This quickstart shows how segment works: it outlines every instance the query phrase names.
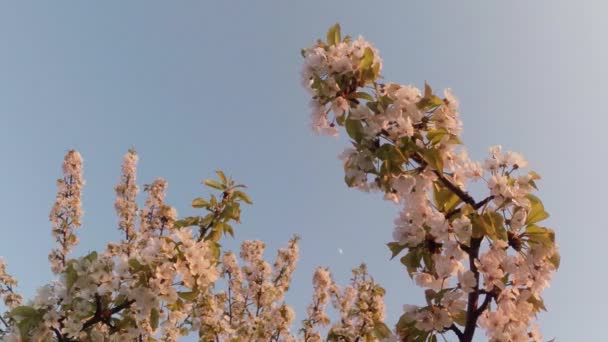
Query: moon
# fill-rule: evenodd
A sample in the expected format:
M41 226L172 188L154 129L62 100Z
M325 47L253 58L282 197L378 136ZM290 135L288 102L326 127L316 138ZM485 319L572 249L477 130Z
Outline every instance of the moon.
M337 249L337 250L340 255L344 254L343 253L343 250L340 248Z

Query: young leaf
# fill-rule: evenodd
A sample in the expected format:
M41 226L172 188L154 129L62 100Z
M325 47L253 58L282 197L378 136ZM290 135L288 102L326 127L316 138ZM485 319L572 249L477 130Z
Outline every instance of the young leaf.
M530 225L526 227L524 235L528 237L530 242L543 244L549 246L553 244L555 240L555 236L554 231L548 228L534 225Z
M361 60L358 66L358 70L364 71L370 68L371 67L373 62L374 56L373 50L371 48L367 47L364 52L363 58Z
M210 187L214 188L218 190L225 190L225 186L224 186L216 181L210 179L206 179L205 181L204 179L204 184Z
M355 142L360 143L363 136L363 127L360 121L358 120L353 120L349 118L348 117L345 121L345 126L347 133Z
M178 292L178 296L183 299L189 301L193 301L197 298L198 294L198 292L196 291L192 291L188 292Z
M155 330L158 328L160 316L159 312L157 308L152 308L151 312L150 313L150 324L153 330Z
M391 251L392 254L391 259L391 260L403 251L407 246L405 245L401 245L397 242L389 242L391 243L387 243L387 245Z
M330 28L327 32L326 37L328 45L335 45L341 42L341 30L340 25L337 23L331 27Z
M222 184L226 185L228 181L223 171L219 170L217 170L216 173Z
M526 197L527 197L531 204L530 208L530 212L529 212L527 217L526 224L533 224L541 221L549 217L549 214L544 210L544 206L539 198L529 193Z
M425 149L423 152L423 157L424 159L432 169L437 171L441 174L443 174L443 160L438 150L433 148L429 148L431 149Z
M244 202L251 205L253 203L249 196L243 192L241 191L234 191L234 193L233 193L235 197L240 199Z
M447 213L453 210L456 206L462 202L460 197L447 188L443 187L439 182L433 182L433 197L434 203L438 210L444 213Z
M207 200L199 197L200 198L195 198L192 202L192 207L195 208L204 208L209 206L210 204Z

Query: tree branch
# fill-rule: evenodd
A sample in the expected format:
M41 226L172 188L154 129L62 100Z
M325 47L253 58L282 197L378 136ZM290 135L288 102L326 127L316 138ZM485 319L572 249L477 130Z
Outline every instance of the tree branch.
M476 316L479 317L487 308L491 302L494 298L494 294L490 293L486 293L484 300L482 304L478 309L476 312Z
M456 185L452 183L449 179L447 179L443 173L442 174L443 170L432 169L433 173L436 175L443 185L459 197L463 202L473 206L477 205L473 197ZM422 166L427 166L428 164L424 159L418 152L411 156L414 160Z
M485 205L491 201L495 197L492 195L487 197L481 201L474 204L473 207L476 211L477 210ZM446 214L444 218L449 219L460 212L463 208L461 207L454 209Z
M463 334L461 330L454 324L451 325L451 326L446 329L452 331L456 334L459 339L459 340L463 338Z
M53 327L52 329L56 336L59 342L60 342L64 339L63 338L61 334L58 330L58 329Z
M472 206L476 205L474 198L464 191L459 187L450 181L438 170L432 170L444 186L446 187L460 198L464 202Z
M475 279L475 285L472 292L468 294L467 313L465 328L461 342L471 342L473 338L476 326L478 316L477 313L477 309L479 294L479 272L475 264L475 260L478 258L480 246L482 241L482 238L472 238L469 250L469 265L471 272L473 272Z
M101 301L96 299L96 306L97 304L95 315L85 322L82 327L81 331L84 331L98 323L103 322L108 319L114 314L118 313L123 310L131 306L135 301L133 300L128 300L117 306L111 309L107 310L101 310Z

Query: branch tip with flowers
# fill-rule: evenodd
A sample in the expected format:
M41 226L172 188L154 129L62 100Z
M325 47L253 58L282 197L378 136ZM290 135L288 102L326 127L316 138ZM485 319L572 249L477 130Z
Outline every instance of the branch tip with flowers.
M440 99L426 83L422 92L414 86L381 82L382 60L376 48L363 38L342 37L337 23L329 29L326 40L302 50L304 61L302 80L311 97L313 131L335 137L343 126L353 145L342 154L347 186L384 193L385 198L404 207L395 222L394 241L388 244L393 258L405 252L400 260L418 286L425 288L427 306L406 306L395 332L402 341L436 341L438 336L450 331L461 341L471 341L478 327L484 328L489 341L541 341L540 333L532 321L538 312L545 309L541 295L560 263L553 230L537 224L548 217L539 198L533 195L539 175L533 171L520 173L528 164L519 153L503 152L499 146L490 149L490 157L481 164L471 160L460 139L462 125L458 111L458 102L448 88ZM483 183L490 193L478 202L466 190L471 182ZM480 305L479 298L482 293L486 295Z

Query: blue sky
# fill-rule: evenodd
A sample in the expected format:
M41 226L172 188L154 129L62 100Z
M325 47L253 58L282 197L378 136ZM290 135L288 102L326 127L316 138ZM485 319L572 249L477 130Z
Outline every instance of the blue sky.
M604 44L607 27L604 2L530 1L490 2L456 1L305 1L177 2L141 1L66 2L13 1L0 3L0 153L4 161L0 170L0 216L2 220L0 251L27 296L51 278L46 255L53 246L48 219L63 154L76 147L85 158L84 224L77 253L102 248L108 240L118 240L112 188L118 180L121 157L132 146L140 153L140 185L162 176L169 181L168 201L183 214L190 214L189 201L205 191L199 182L219 167L247 185L255 206L245 209L236 240L225 244L233 248L243 239L261 238L267 242L269 257L295 233L302 235L301 259L288 300L301 314L310 297L312 271L317 265L330 266L339 280L346 282L351 268L366 260L374 277L387 288L389 322L397 321L402 304L422 302L422 292L411 283L398 261L389 262L388 243L398 208L376 196L346 188L338 155L346 144L345 140L314 136L309 129L308 97L299 82L300 48L312 44L332 23L341 22L344 32L367 37L379 48L384 60L386 80L422 86L426 80L435 88L451 87L460 100L465 142L474 158L483 159L489 145L501 144L506 149L522 152L542 177L540 195L552 216L547 223L555 228L563 257L561 267L545 297L549 311L540 320L544 335L562 341L601 339L605 335L601 323L607 301L602 288L608 279L605 266L606 221L603 216L607 187L601 171L606 170L605 147L606 108L601 101L605 97L608 50Z

